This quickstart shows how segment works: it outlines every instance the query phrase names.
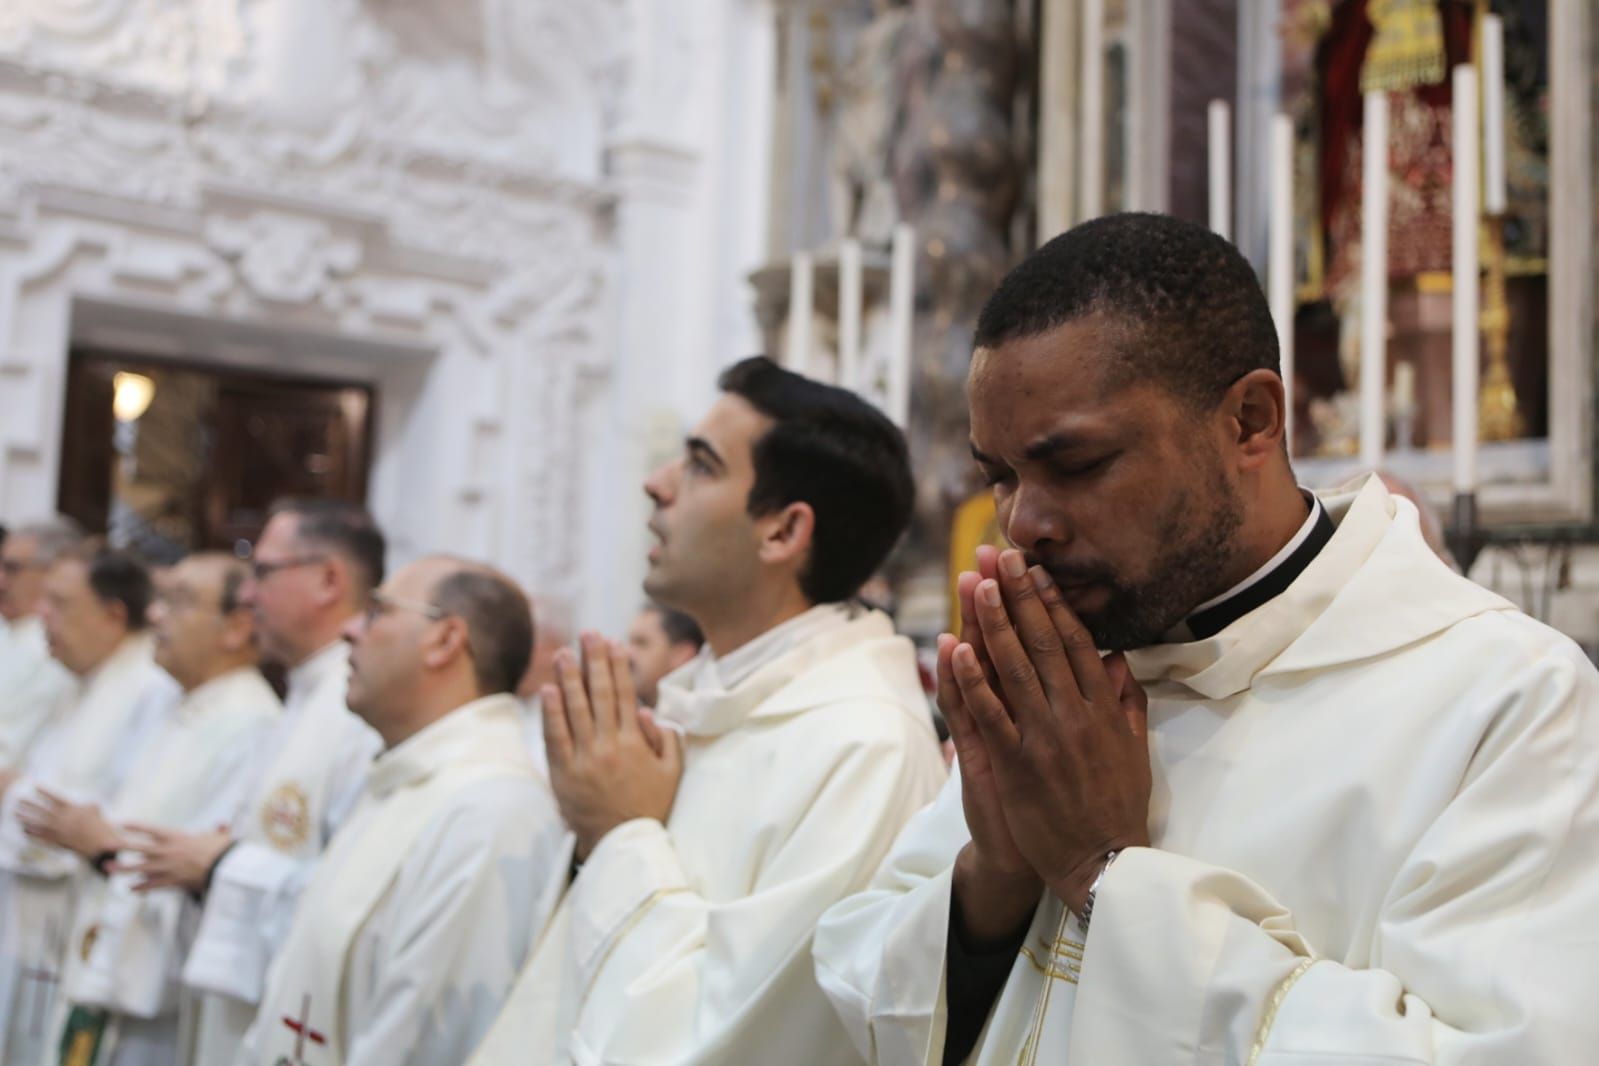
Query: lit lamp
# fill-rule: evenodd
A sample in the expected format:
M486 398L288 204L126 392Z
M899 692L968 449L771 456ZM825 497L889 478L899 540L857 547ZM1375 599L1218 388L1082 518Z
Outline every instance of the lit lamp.
M124 424L136 422L148 409L153 399L156 384L148 376L131 372L119 372L114 375L113 415L117 421Z

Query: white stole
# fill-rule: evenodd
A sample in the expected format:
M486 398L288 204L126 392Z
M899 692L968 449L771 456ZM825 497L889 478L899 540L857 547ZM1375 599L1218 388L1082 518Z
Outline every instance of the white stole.
M350 1036L344 1030L345 968L354 941L390 888L419 836L463 786L494 777L536 776L522 744L519 706L510 695L498 694L466 704L379 757L371 770L363 797L349 821L334 838L301 899L289 937L268 974L268 987L249 1043L263 1062L298 1061L307 1042L318 1045L318 1066L339 1066Z
M145 898L133 892L134 875L117 874L107 880L91 881L78 908L72 944L86 944L86 952L70 956L65 987L72 1002L108 1007L125 1014L151 1018L175 1007L182 956L175 950L184 913L180 894L170 889ZM229 748L266 724L278 708L276 695L253 666L220 676L188 694L165 729L123 787L110 812L118 820L194 828L195 813L214 801L205 793L216 784L213 774L217 761L230 754Z

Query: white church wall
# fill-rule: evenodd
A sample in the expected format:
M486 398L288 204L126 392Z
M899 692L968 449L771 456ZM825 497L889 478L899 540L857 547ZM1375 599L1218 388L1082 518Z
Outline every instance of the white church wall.
M649 469L680 451L682 434L715 398L715 375L727 364L760 350L748 275L765 260L770 171L775 10L771 0L696 0L690 4L635 0L631 8L633 55L641 57L627 84L608 155L617 201L616 361L610 394L590 413L592 428L584 438L606 454L602 467L618 476L589 486L587 526L595 535L591 547L607 564L589 583L580 614L584 620L618 634L641 599L649 537L644 526L651 508L640 483Z
M432 549L467 551L502 564L563 616L616 633L636 603L644 556L642 474L711 395L715 369L750 350L754 329L742 276L759 259L764 205L770 14L765 0L478 0L165 0L15 0L0 6L0 513L13 519L50 510L55 498L68 348L92 340L135 352L370 380L380 392L370 503L402 560Z

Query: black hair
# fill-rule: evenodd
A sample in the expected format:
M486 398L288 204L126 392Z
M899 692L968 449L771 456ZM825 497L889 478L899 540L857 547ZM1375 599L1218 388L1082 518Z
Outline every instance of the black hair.
M703 634L697 622L684 612L650 601L644 608L656 615L670 644L688 643L699 649L704 643Z
M817 382L783 369L765 357L755 356L733 365L722 374L718 385L724 392L740 396L775 423L753 446L754 482L748 500L749 514L762 517L797 501L809 504L816 516L811 556L800 576L801 590L814 605L848 600L881 564L909 523L915 498L905 436L885 415L851 391Z
M95 597L105 604L119 603L123 606L128 630L137 631L144 629L148 622L147 612L153 597L153 585L148 569L130 553L107 548L97 548L83 556L87 569L87 581Z
M442 610L463 620L467 627L476 680L482 696L515 691L530 663L535 633L532 607L527 597L512 581L494 570L466 563L465 567L440 579L433 591L432 602Z
M1250 265L1230 242L1201 225L1158 214L1126 213L1098 218L1074 227L1038 248L1004 278L979 314L973 347L992 349L1008 341L1036 336L1089 314L1104 315L1127 333L1113 356L1108 384L1114 387L1136 380L1155 380L1194 406L1209 409L1235 381L1257 368L1280 373L1279 341L1266 298Z
M336 553L351 565L358 595L363 597L382 582L384 577L386 542L369 513L359 506L342 500L314 498L287 498L274 502L269 511L269 517L292 513L297 519L296 538L304 543Z

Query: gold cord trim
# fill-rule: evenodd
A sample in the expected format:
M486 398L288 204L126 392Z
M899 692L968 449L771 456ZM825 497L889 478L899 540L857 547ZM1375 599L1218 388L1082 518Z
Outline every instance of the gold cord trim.
M1266 1043L1280 1008L1289 992L1304 974L1309 970L1316 960L1309 958L1301 960L1282 982L1278 984L1270 997L1258 1028L1245 1066L1256 1066L1264 1051Z

